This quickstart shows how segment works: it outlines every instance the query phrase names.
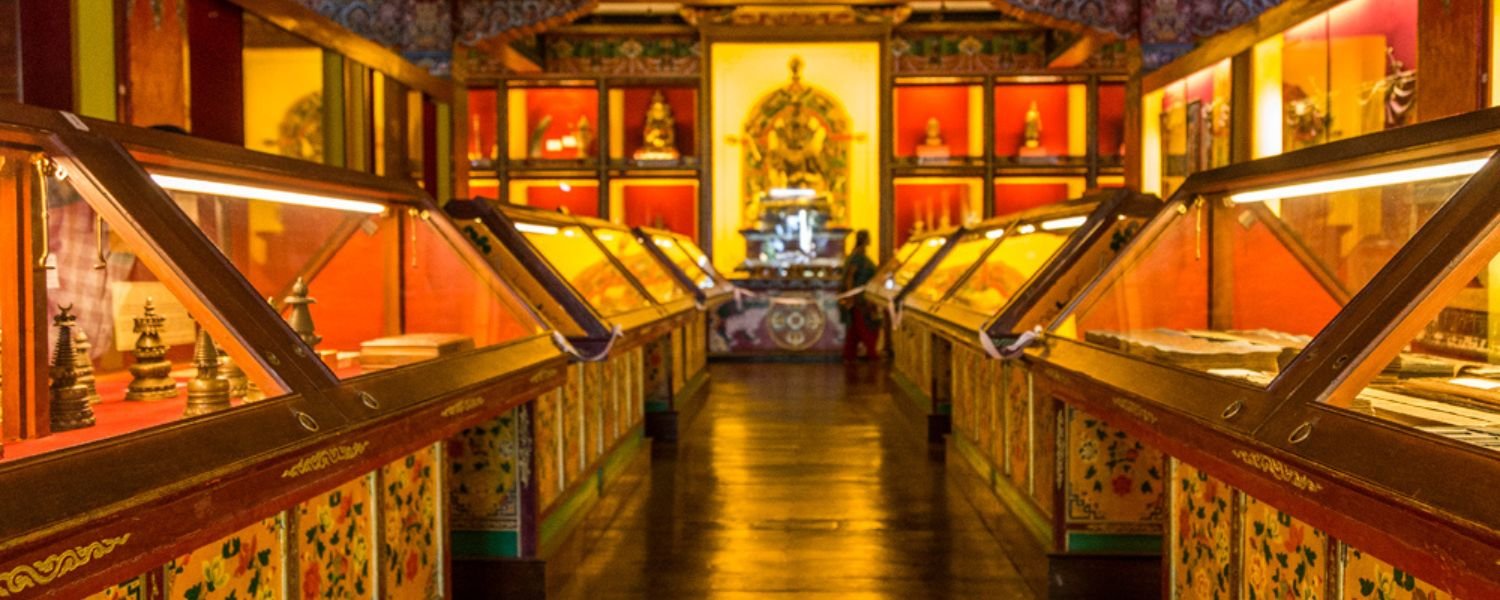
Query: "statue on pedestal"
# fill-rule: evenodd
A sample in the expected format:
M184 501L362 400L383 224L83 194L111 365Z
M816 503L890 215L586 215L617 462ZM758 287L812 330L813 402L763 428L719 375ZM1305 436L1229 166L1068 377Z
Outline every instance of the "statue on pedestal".
M220 378L218 350L206 330L199 328L194 351L194 365L197 373L188 383L188 398L183 417L198 416L231 408L229 382Z
M937 117L930 117L926 123L924 141L916 149L916 155L920 163L937 163L946 162L950 155L950 151L943 138L940 122Z
M655 90L646 113L646 118L643 130L643 146L634 153L633 158L639 161L676 161L681 156L675 144L675 117L661 90Z
M1030 149L1039 148L1040 144L1039 142L1042 129L1038 107L1036 102L1032 101L1025 115L1024 143L1024 147Z
M128 368L133 377L127 389L125 399L135 401L167 399L177 396L176 383L171 377L172 364L165 358L169 348L161 342L160 334L166 318L156 314L152 300L147 298L142 316L134 318L134 332L139 334L132 353L136 362Z
M57 344L54 354L49 392L51 430L64 431L93 426L95 422L93 411L89 399L91 388L79 381L78 356L73 344L73 329L77 318L70 314L71 306L64 306L53 320L58 330Z

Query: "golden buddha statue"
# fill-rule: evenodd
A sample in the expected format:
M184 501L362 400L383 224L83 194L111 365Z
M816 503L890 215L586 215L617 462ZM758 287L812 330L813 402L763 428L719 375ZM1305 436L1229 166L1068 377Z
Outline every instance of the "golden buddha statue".
M1040 136L1042 129L1037 103L1033 100L1025 115L1024 144L1024 148L1033 149L1039 148L1040 144Z
M675 144L675 119L671 108L661 90L655 90L652 96L651 102L647 110L643 133L643 146L634 153L634 159L643 160L675 161L681 156Z
M922 145L934 147L944 145L940 122L937 117L931 117L927 122L925 130L925 139Z
M942 133L940 122L937 117L929 117L925 127L925 136L923 142L915 148L917 161L924 164L941 164L947 162L950 156L949 148L945 143Z
M768 136L767 153L767 162L770 167L772 188L794 188L826 191L826 166L823 159L823 147L828 134L806 110L799 106L793 108L787 118L777 120Z

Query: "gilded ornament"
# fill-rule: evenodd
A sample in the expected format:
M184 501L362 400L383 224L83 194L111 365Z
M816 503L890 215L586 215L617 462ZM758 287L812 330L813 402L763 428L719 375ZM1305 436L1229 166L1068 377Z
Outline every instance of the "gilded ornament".
M104 539L70 549L27 565L20 565L0 573L0 598L23 592L31 588L47 585L96 559L101 559L128 542L131 534L127 533L117 537Z
M304 457L281 473L282 478L294 478L326 469L339 463L352 460L363 454L370 444L366 441L363 441L322 449Z
M484 399L480 397L467 397L454 402L441 411L440 415L444 417L454 417L477 409L484 405Z
M1300 490L1315 493L1321 491L1323 486L1304 474L1283 462L1274 458L1258 452L1237 449L1232 451L1232 455L1247 465L1263 472L1280 482L1288 484Z
M1111 401L1117 408L1131 416L1147 424L1155 424L1158 419L1155 414L1138 404L1130 400L1119 397L1114 397Z
M643 146L632 155L637 161L675 161L681 156L676 146L676 124L671 106L667 104L664 94L661 90L655 90L646 113L643 135Z

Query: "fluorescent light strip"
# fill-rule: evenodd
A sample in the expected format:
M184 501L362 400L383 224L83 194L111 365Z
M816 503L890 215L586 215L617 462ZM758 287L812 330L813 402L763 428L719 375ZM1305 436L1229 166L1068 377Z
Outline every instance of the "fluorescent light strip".
M1086 215L1055 219L1043 222L1040 226L1042 230L1047 231L1076 228L1084 224L1088 220Z
M1238 193L1230 196L1231 201L1237 203L1249 203L1269 200L1294 198L1376 187L1471 175L1487 164L1489 159L1485 158L1339 178Z
M654 241L659 247L666 248L672 248L674 245L672 241L668 239L660 238L655 238Z
M1019 227L1017 231L1022 235L1034 233L1036 231L1036 227L1033 225L1027 224Z
M233 197L239 198L368 214L383 214L387 208L379 203L352 200L229 183L159 174L151 174L153 181L163 189L173 191Z
M556 235L559 231L558 227L521 222L517 222L514 228L524 233L529 233L545 235Z
M945 238L933 238L926 243L930 246L940 246L946 243Z
M1003 236L1006 231L1002 228L998 228L989 231L985 233L985 237L992 240L997 239Z

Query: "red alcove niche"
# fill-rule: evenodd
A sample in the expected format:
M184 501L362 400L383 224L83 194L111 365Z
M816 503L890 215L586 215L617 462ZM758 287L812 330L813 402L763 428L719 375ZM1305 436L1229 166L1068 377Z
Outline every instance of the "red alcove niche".
M957 226L980 220L982 208L982 179L928 178L897 179L894 183L894 216L895 220L894 241L898 247L913 235L925 231ZM920 221L922 228L918 231L917 226Z
M1001 216L1082 196L1084 191L1084 180L1080 178L1050 177L1003 177L995 179L995 209L994 216Z
M1071 148L1070 141L1074 136L1070 128L1070 121L1075 121L1077 117L1069 117L1072 111L1086 109L1070 102L1070 88L1081 84L1056 83L1052 84L1007 84L997 85L995 91L995 152L997 157L1010 158L1019 157L1024 142L1026 114L1033 101L1038 107L1041 129L1038 145L1046 157L1060 158L1084 155L1083 148Z
M1122 163L1125 150L1124 143L1125 84L1101 84L1098 88L1098 146L1097 150L1102 162L1107 166L1115 166Z
M976 126L983 126L971 118L973 94L980 86L958 85L941 86L935 85L897 86L894 90L894 151L897 158L917 158L917 147L925 142L928 119L938 118L944 143L952 158L974 157L970 141L982 138L982 131L973 131Z
M688 236L696 243L698 239L697 224L697 209L698 183L693 180L616 180L611 182L612 214L617 215L616 221L632 227L641 226L667 230Z
M568 213L577 215L595 217L599 216L599 190L597 182L586 180L515 180L510 183L511 203L555 211L559 208L566 208Z
M595 88L573 87L552 87L548 88L520 88L512 90L511 105L524 107L525 123L511 123L509 154L512 159L519 160L533 159L566 160L592 159L597 155L600 121L598 111L598 92ZM583 148L576 147L548 148L548 141L561 142L566 136L575 135L581 119L587 119L591 134ZM528 156L533 133L545 118L550 116L551 120L543 133L540 151L536 156Z
M497 117L497 90L493 88L474 88L467 91L467 109L468 113L467 148L466 156L471 166L477 169L491 169L499 157Z

